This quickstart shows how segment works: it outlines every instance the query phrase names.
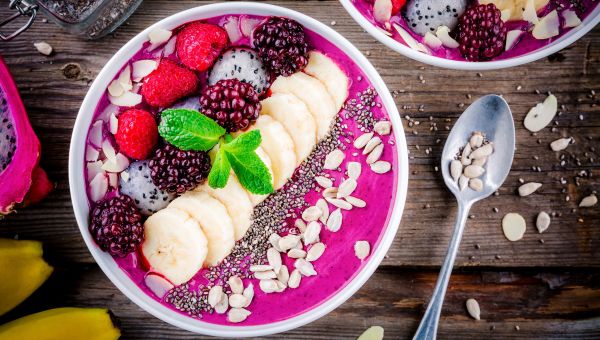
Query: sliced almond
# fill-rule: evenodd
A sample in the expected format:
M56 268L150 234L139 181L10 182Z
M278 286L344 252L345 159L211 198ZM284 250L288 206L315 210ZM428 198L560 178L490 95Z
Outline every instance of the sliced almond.
M346 201L355 207L363 208L366 206L366 202L363 200L353 196L347 196L345 199Z
M277 280L287 286L287 284L289 280L289 270L287 266L285 265L283 265L277 275Z
M509 213L504 216L502 222L502 226L505 237L510 241L517 241L523 238L526 229L526 222L524 218L520 215L516 213Z
M539 22L539 19L537 15L537 9L536 11L534 0L527 0L527 1L523 10L522 17L523 20L535 25Z
M310 206L309 208L305 209L302 213L302 219L306 221L307 222L317 221L322 214L322 210L315 206Z
M452 48L457 48L459 47L459 43L449 35L450 31L448 27L446 26L439 26L436 31L436 35L445 47Z
M91 145L88 145L86 148L86 157L85 155L86 162L96 162L98 159L100 153L96 148ZM92 176L91 176L89 177L94 177Z
M437 49L443 46L443 44L441 40L431 32L426 32L423 41L426 45L434 49Z
M109 100L112 104L123 107L132 107L137 105L141 103L142 101L142 96L136 93L130 92L125 92L120 95L121 96L116 97L109 94Z
M44 55L48 56L53 53L53 49L51 45L45 42L36 42L38 43L34 43L34 47L36 48L38 52Z
M373 7L373 16L376 21L380 23L389 25L389 21L391 17L393 5L391 0L375 0Z
M272 266L275 273L279 272L279 268L280 269L282 265L282 261L280 253L276 249L272 247L267 250L267 259L270 266ZM280 241L280 245L281 247L281 242L284 238L283 237Z
M537 227L539 233L542 233L547 230L551 222L551 220L550 215L543 211L538 214L538 215L536 219L536 229Z
M288 287L294 289L299 287L301 280L301 274L299 270L298 269L294 269L291 273L288 282Z
M532 31L533 38L540 40L548 39L559 35L560 21L557 10L553 10L545 16L538 21L535 25Z
M321 257L324 252L326 247L324 243L319 242L311 246L306 255L306 260L311 262L317 260Z
M264 280L273 279L277 278L277 274L272 270L267 270L269 271L262 271L254 272L254 277L259 280Z
M150 52L152 51L162 44L166 42L171 38L172 34L172 32L168 30L161 28L154 28L148 35L149 41L151 45L148 47L147 51Z
M580 18L577 15L575 11L571 9L568 9L561 12L564 22L563 27L566 28L570 28L579 26L582 22Z
M362 154L365 155L366 155L372 152L376 147L382 143L382 141L379 137L375 136L370 140L369 141L364 148Z
M312 243L318 242L320 233L321 231L321 225L317 222L310 222L307 226L307 227L303 235L304 243L307 245L314 244Z
M474 178L469 180L469 187L473 190L478 192L483 190L483 183L481 179L477 178Z
M119 97L124 94L125 91L122 86L118 79L116 79L111 82L107 88L109 94L114 97Z
M297 259L294 264L295 268L299 270L302 275L307 276L313 276L317 275L317 273L314 268L314 267L311 263L304 259Z
M467 188L469 182L469 178L463 175L462 175L459 177L458 184L460 191L462 191L466 188Z
M111 134L116 135L118 130L118 119L113 112L110 114L109 123L109 130Z
M329 188L333 186L333 182L329 178L322 176L318 176L314 178L316 179L317 184L323 188Z
M463 173L468 179L477 178L484 174L485 170L483 167L476 165L468 165L470 166L466 166Z
M354 249L356 257L361 261L368 257L370 253L370 245L368 241L357 241L354 246Z
M247 298L244 295L235 293L230 296L229 297L229 305L233 308L242 308L247 306L248 302Z
M243 283L241 279L237 276L232 276L228 279L228 283L233 293L240 294L242 294L244 289Z
M386 161L377 161L369 165L372 171L378 174L384 174L390 171L391 169L391 163L390 163Z
M339 149L335 149L327 155L325 160L324 167L325 169L329 170L333 170L338 168L343 161L345 157L344 153L340 150Z
M327 229L332 232L337 232L341 228L342 222L342 214L340 209L339 208L335 210L330 214L330 215L326 225Z
M542 187L542 183L531 182L521 185L518 189L519 195L523 197L527 196L533 193Z
M362 169L361 163L357 162L348 162L347 167L347 171L348 177L353 179L356 180L358 179L361 173Z
M210 306L214 308L222 299L224 294L223 291L222 286L216 285L209 290L208 298L208 302Z
M584 198L583 198L579 205L579 207L591 207L596 205L598 201L598 199L596 195L594 194L592 194L588 196Z
M344 200L335 198L325 198L327 201L328 202L333 205L344 210L351 210L353 206L349 203Z
M250 271L253 272L261 272L273 270L273 266L269 265L254 265L250 266Z
M505 46L505 51L507 51L511 49L516 45L519 40L519 38L526 32L519 29L514 29L516 30L511 30L507 32Z
M247 304L245 307L249 306L253 299L254 295L254 287L252 283L249 283L247 287L244 289L243 294L246 298L247 300Z
M358 184L356 180L352 178L348 178L341 183L338 189L338 191L336 195L337 198L344 198L352 194L356 188Z
M269 294L274 292L278 290L278 286L275 280L271 279L266 279L268 280L260 280L259 285L260 289L265 293Z
M476 320L480 320L480 308L478 302L474 299L471 298L466 301L466 306L470 316L474 319Z
M486 158L492 154L494 150L493 147L493 143L489 143L479 147L473 151L471 153L468 157L472 159L475 159Z
M367 164L371 164L374 163L380 159L384 149L384 145L383 144L379 144L379 145L375 147L367 157L366 162Z
M131 78L131 66L128 64L121 72L119 75L118 80L125 91L130 91L133 87L133 86Z
M450 173L455 182L457 182L462 174L463 170L463 166L460 160L452 160L450 163Z
M299 249L294 248L294 249L289 250L287 254L288 256L288 257L296 259L303 258L307 257L306 256L306 251Z
M248 318L247 317L251 315L251 312L243 308L234 308L230 309L227 316L227 320L232 323L239 323L244 321Z
M279 242L281 238L281 236L276 233L274 233L270 235L268 239L270 243L277 251L282 252L284 251L279 247Z
M319 216L319 221L325 224L329 216L329 207L327 203L324 199L318 199L316 205L321 211L322 213L320 217Z
M571 144L572 140L572 138L568 137L570 138L563 138L553 141L550 145L551 149L556 152L561 151L565 149Z
M325 188L327 189L323 190L322 194L325 199L330 198L335 198L337 194L338 190L339 189L335 187L331 187L329 188Z
M550 94L542 103L538 103L534 108L530 109L524 121L525 128L532 132L537 132L545 128L554 118L557 113L558 107L557 99L554 95Z
M417 41L412 35L403 28L397 24L393 24L394 29L397 31L408 47L409 47L420 52L426 53L427 54L431 54L428 48L422 44Z
M129 165L129 160L127 157L120 153L119 153L115 156L115 160L109 160L103 164L102 169L108 172L119 173L126 169Z
M390 135L392 126L390 122L386 120L383 121L378 121L378 122L374 124L374 131L378 134L383 136L384 135Z
M133 81L139 82L157 68L158 62L154 60L139 60L132 63L132 75Z
M373 132L368 132L370 133L365 133L360 136L357 138L356 139L353 144L355 148L360 149L364 148L371 139L373 136Z

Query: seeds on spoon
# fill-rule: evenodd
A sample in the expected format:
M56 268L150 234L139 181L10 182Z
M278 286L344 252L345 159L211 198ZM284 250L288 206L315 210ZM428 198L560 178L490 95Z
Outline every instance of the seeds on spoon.
M471 148L478 148L482 146L484 139L483 134L480 132L474 132L469 141Z
M470 165L464 168L464 174L466 177L471 179L479 177L486 171L483 167L476 165Z
M526 230L526 222L524 218L520 215L516 213L509 213L504 216L502 222L502 226L505 237L510 241L518 241L523 237Z
M542 185L541 183L531 182L530 182L520 186L518 189L519 195L523 197L527 196L533 193L539 189Z
M476 149L470 153L468 157L471 159L478 159L490 156L493 152L493 148L492 143L488 143Z
M463 149L461 155L460 159L462 164L465 166L467 166L471 164L471 160L469 157L470 154L472 149L470 145L470 144L467 143Z
M455 182L457 182L459 179L461 175L463 170L463 166L461 162L458 160L452 160L450 166L450 173Z
M466 301L466 306L470 316L476 320L480 320L480 308L478 302L474 299L471 298Z
M469 187L474 190L477 191L482 191L483 189L483 183L481 179L477 178L474 178L469 180Z
M462 191L467 187L470 179L463 175L462 174L459 178L458 185L459 183L459 189Z
M536 226L538 230L539 233L542 233L547 230L551 222L551 220L550 215L543 211L538 214L536 221Z

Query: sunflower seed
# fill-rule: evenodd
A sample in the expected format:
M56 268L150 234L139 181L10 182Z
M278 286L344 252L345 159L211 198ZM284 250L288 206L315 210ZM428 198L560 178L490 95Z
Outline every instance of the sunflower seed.
M333 186L333 182L329 178L322 176L316 176L315 179L318 185L324 188L329 188Z
M208 298L208 302L210 306L214 308L222 299L224 294L223 291L222 286L216 285L209 290Z
M305 222L301 219L296 219L294 224L296 228L298 228L301 233L304 233L307 227Z
M281 248L282 252L286 252L286 251L295 247L300 239L300 236L296 235L290 235L292 234L288 235L285 235L287 236L281 238L279 242L279 247ZM278 271L277 269L276 272Z
M538 214L536 221L536 226L538 230L539 233L542 233L547 230L551 222L551 220L550 215L543 211Z
M462 191L468 186L469 180L466 176L462 175L461 175L458 182L460 191Z
M250 266L250 271L253 272L263 272L273 270L273 267L270 265L254 265Z
M370 133L365 133L360 136L356 138L353 144L355 148L360 149L361 149L366 146L373 136L374 135L373 132L368 132Z
M231 276L228 281L228 283L233 293L238 294L242 294L243 290L244 289L242 280L237 276Z
M597 196L594 194L592 194L588 196L584 198L583 198L579 205L579 207L591 207L596 205L598 201Z
M338 188L334 187L329 187L331 188L326 188L322 193L323 197L327 199L328 198L332 198L336 197L338 190Z
M531 194L538 190L542 185L541 183L531 182L519 186L521 187L518 188L519 195L523 197Z
M459 179L462 173L463 169L462 163L458 160L452 160L450 164L450 171L451 175L455 182L457 182Z
M307 222L317 221L322 214L322 210L315 206L311 206L303 211L302 215L302 219L306 221Z
M326 223L327 220L329 216L329 207L327 203L324 199L318 199L316 203L316 207L318 207L321 211L322 213L318 220L322 222L322 223Z
M299 249L292 249L287 252L288 257L297 259L300 258L305 258L306 256L306 251Z
M478 302L474 299L471 298L466 301L466 307L468 311L470 316L476 320L480 320L480 308Z
M480 132L474 132L469 141L470 146L474 149L477 148L481 147L484 140L483 134Z
M483 167L487 161L487 157L483 157L481 158L473 159L471 164L474 165L481 166Z
M477 178L474 178L469 180L469 187L473 190L478 192L483 190L483 183L481 179Z
M389 172L391 169L391 163L390 163L386 161L377 161L369 165L372 171L378 174L383 174Z
M559 151L561 151L567 148L571 142L572 140L572 138L568 137L570 138L563 138L553 141L550 145L551 149L556 152Z
M353 196L347 196L345 199L346 201L356 207L363 208L366 206L366 202L363 200Z
M352 178L348 178L341 183L338 189L338 191L336 195L337 198L343 198L353 193L357 186L357 182L356 180Z
M277 233L274 233L270 235L268 240L269 240L270 243L277 251L282 252L282 251L279 246L279 242L281 238Z
M268 270L270 271L266 271L256 272L254 273L254 277L259 280L262 280L273 279L277 277L277 274L272 270Z
M277 280L285 285L287 285L289 278L289 271L287 266L283 265L281 268L280 272L277 275Z
M299 287L301 280L301 274L299 270L298 269L294 269L290 275L288 282L288 287L294 289L298 287Z
M380 135L386 135L390 134L391 130L391 123L388 121L380 121L374 124L374 131Z
M305 245L309 245L318 241L321 230L321 226L317 221L309 223L303 236Z
M366 241L357 241L354 246L354 249L356 257L361 261L368 257L370 253L370 244Z
M294 264L295 268L299 270L302 275L307 276L313 276L318 274L315 270L313 265L309 262L304 259L297 259Z
M247 298L244 295L235 293L229 296L229 305L233 308L241 308L246 306L248 302Z
M279 272L280 269L282 264L281 256L279 252L274 248L269 248L267 251L267 259L270 266L272 266L275 273ZM283 239L283 237L281 241L280 239L280 244Z
M311 246L307 253L306 258L307 261L315 261L319 259L322 255L324 253L325 249L326 248L324 243L319 242Z
M247 303L245 307L249 306L253 299L254 295L254 287L252 283L248 283L250 284L244 289L243 294L246 298L247 299Z
M473 160L473 159L477 159L486 157L490 156L493 152L493 146L491 142L489 143L484 145L476 149L470 153L468 157Z
M345 158L345 154L340 150L339 149L335 149L327 155L325 159L324 168L328 170L332 170L337 169L344 159Z
M228 321L232 323L238 323L242 322L247 319L248 316L251 315L251 312L243 308L233 308L228 312L227 319Z
M361 173L361 163L357 162L349 162L347 165L347 173L349 177L355 179L356 181L359 177Z
M366 155L372 152L376 147L382 143L381 139L378 137L373 137L366 145L362 153L364 155Z
M275 292L278 288L278 286L275 280L271 279L267 279L265 280L260 280L259 285L260 289L265 293L269 294Z
M326 225L328 230L332 232L336 232L339 231L342 223L342 214L340 209L338 208L331 213Z
M502 226L505 237L510 241L518 241L523 237L526 230L526 222L524 218L520 215L516 213L509 213L504 216L502 222Z
M228 298L229 297L225 294L223 294L221 299L214 307L215 312L218 314L222 314L226 313L229 307Z
M465 167L463 174L468 178L477 178L481 176L486 171L483 167L475 165L470 165Z
M380 159L384 149L384 145L382 144L380 144L374 148L369 154L367 157L366 162L367 164L371 164L374 163Z
M472 149L470 145L471 144L466 144L462 151L461 156L461 163L465 166L467 166L471 164L471 159L469 158L469 154L470 154Z

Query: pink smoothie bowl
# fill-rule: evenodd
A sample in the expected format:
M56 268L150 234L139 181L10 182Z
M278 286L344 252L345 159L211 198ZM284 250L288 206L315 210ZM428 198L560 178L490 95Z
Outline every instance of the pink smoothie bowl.
M329 313L350 298L369 279L383 259L392 244L398 229L406 200L408 183L408 151L401 121L397 108L388 89L375 69L365 57L349 41L333 30L320 22L305 15L288 9L263 3L241 2L227 2L196 7L176 14L157 22L141 32L121 48L106 64L94 81L81 106L75 125L71 142L69 161L69 181L73 207L77 222L84 240L95 260L106 275L122 293L147 312L164 321L177 327L193 332L206 335L237 338L262 336L287 331L307 324ZM181 314L167 307L144 292L118 265L114 258L101 250L95 243L89 231L89 218L90 208L86 191L85 166L86 136L94 118L93 114L107 87L123 64L132 58L142 47L151 31L157 28L171 30L187 22L220 16L229 14L240 14L266 16L281 16L293 19L333 44L349 57L361 70L379 94L379 99L387 112L393 128L397 166L395 173L396 191L391 203L388 218L377 243L357 273L333 294L322 300L317 306L285 320L255 326L215 324Z
M410 47L402 41L400 41L386 34L383 29L379 28L374 22L371 11L359 6L366 4L353 0L339 0L345 9L358 24L371 35L380 42L395 51L407 57L423 63L444 68L460 70L470 70L475 71L500 69L513 67L529 63L544 58L561 50L572 44L582 37L600 23L600 6L596 6L592 11L588 13L579 26L573 28L553 38L547 43L545 42L528 53L518 54L488 61L477 62L449 59L439 56L424 53ZM369 19L365 13L369 13L370 17Z

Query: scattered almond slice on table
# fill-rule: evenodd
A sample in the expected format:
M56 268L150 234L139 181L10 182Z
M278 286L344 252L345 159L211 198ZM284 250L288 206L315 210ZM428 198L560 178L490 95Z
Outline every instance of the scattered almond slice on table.
M537 132L541 130L547 126L554 118L557 113L558 106L557 99L554 95L551 94L545 99L543 103L539 103L529 111L524 121L524 125L529 131L533 132Z
M502 222L502 226L505 237L510 241L516 241L520 240L524 236L526 229L526 222L524 218L520 215L516 213L509 213L504 216Z
M523 197L531 194L535 192L540 188L542 187L542 183L530 182L520 186L518 189L519 195Z
M596 205L598 201L597 195L593 194L583 198L579 205L579 207L592 207Z
M34 43L34 45L38 52L44 55L49 56L51 53L52 55L53 50L52 46L45 42L36 42L38 43Z
M551 222L551 219L548 213L547 213L543 211L538 214L538 215L536 219L536 229L537 227L539 233L542 233L547 230Z
M569 137L570 138L563 138L553 141L550 145L551 149L556 152L561 151L565 149L572 143L573 139Z
M382 340L384 336L384 328L380 326L372 326L363 332L357 339L358 340Z
M475 299L469 298L466 302L466 307L469 314L472 318L476 320L480 320L480 307L478 303Z

